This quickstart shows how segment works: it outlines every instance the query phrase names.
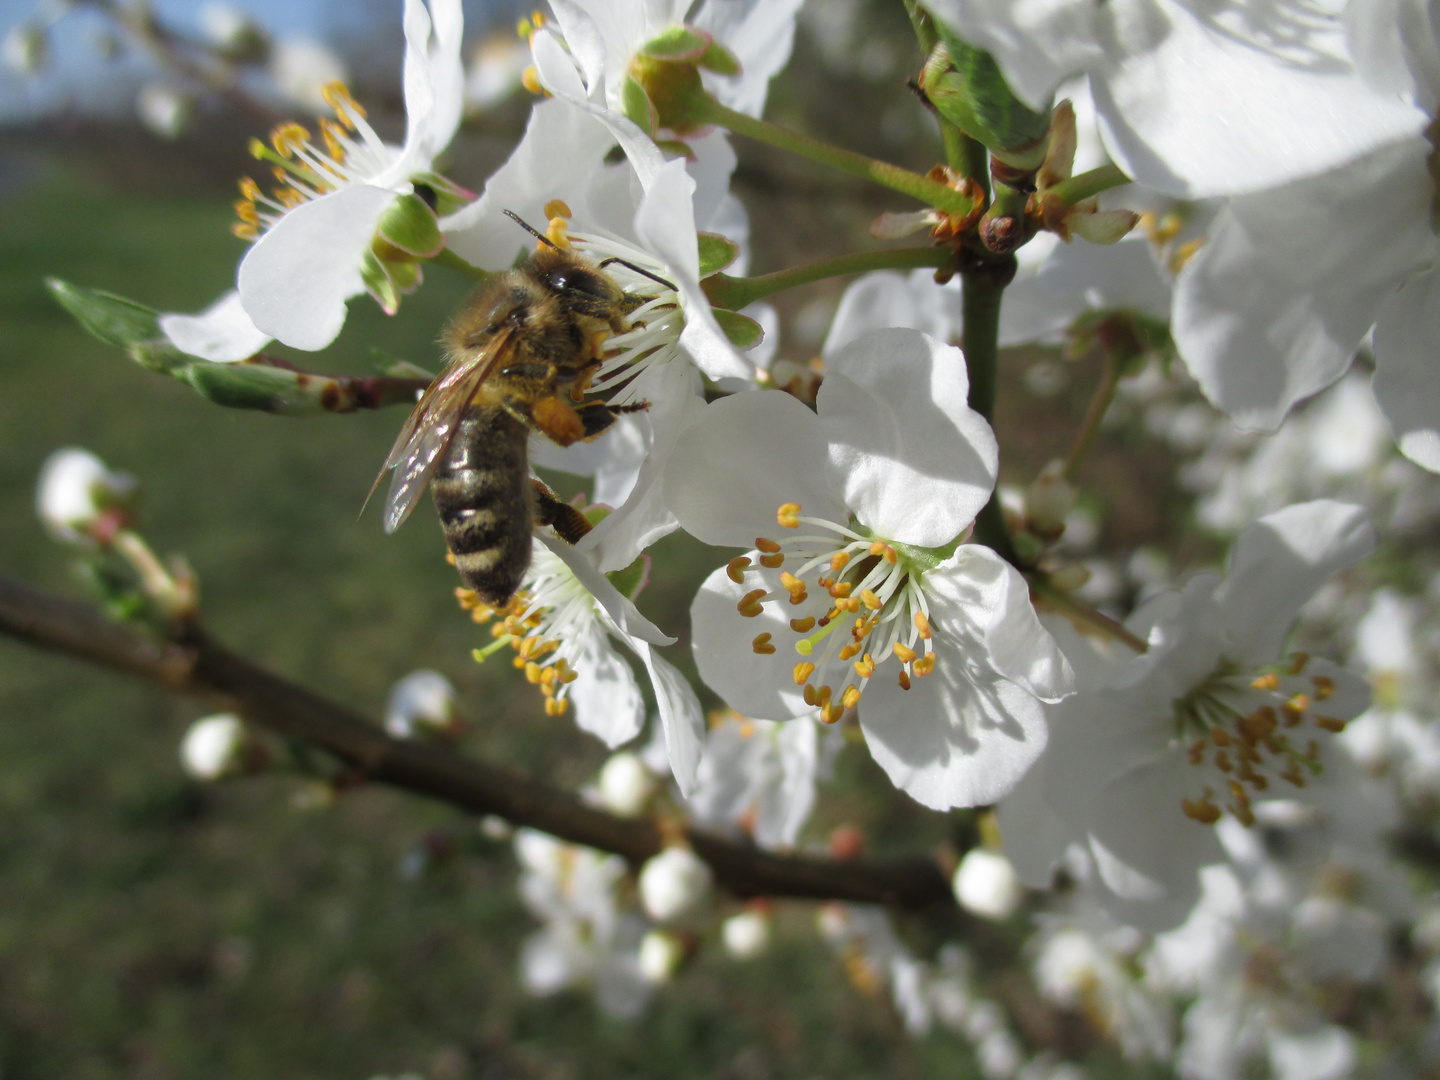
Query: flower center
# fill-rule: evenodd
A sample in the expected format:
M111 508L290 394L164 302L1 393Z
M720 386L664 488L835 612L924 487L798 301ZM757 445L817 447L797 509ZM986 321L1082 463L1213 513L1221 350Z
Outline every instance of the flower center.
M1305 787L1309 777L1322 773L1321 744L1314 736L1320 731L1334 734L1343 730L1347 721L1317 712L1317 706L1335 696L1334 682L1324 675L1303 676L1310 659L1305 653L1294 653L1287 664L1261 669L1258 674L1241 673L1224 660L1214 673L1174 703L1178 739L1187 744L1190 764L1211 774L1199 799L1182 798L1183 813L1202 824L1214 824L1226 809L1247 828L1255 823L1251 802L1254 795L1267 791L1274 780L1282 780L1297 788ZM1216 801L1216 788L1227 792L1230 799L1222 804Z
M934 644L919 570L891 543L824 519L802 516L800 505L790 502L778 507L777 522L798 533L781 541L757 537L758 568L747 555L732 560L726 571L731 580L744 585L747 574L759 577L763 586L747 591L736 607L743 617L757 617L767 603L786 604L796 615L787 621L800 659L793 668L794 683L802 687L806 704L818 709L823 722L833 723L858 702L878 667L894 657L899 663L898 684L908 691L912 678L928 675L935 667ZM768 631L755 637L751 645L756 655L775 655L778 649Z
M385 145L365 119L366 112L353 98L342 82L328 83L322 91L325 100L336 113L336 119L320 118L319 123L323 150L312 144L310 130L295 122L281 124L272 131L270 146L254 138L250 145L251 155L271 164L279 185L267 197L253 179L244 176L239 183L242 199L235 204L238 221L231 229L238 236L251 242L292 209L329 192L376 175L395 160L395 152Z

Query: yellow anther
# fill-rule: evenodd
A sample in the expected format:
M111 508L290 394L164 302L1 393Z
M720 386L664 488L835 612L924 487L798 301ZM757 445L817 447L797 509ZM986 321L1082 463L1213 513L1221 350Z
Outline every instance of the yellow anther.
M936 661L936 654L932 653L928 653L913 664L912 669L917 677L924 677L931 673L934 669Z
M789 623L790 627L794 632L803 634L808 632L815 626L816 622L815 616L798 619L792 619Z
M1260 691L1273 691L1277 689L1279 685L1279 680L1277 675L1273 673L1266 673L1255 678L1251 683L1251 688Z
M1217 726L1211 729L1210 734L1213 741L1217 747L1225 747L1231 744L1231 737L1227 731Z
M568 234L569 221L565 218L556 216L549 219L545 232L546 236L554 246L563 250L569 250L571 246Z
M296 122L287 122L276 127L271 134L271 144L275 152L283 158L290 158L296 149L303 147L309 141L310 133L306 128Z
M564 716L568 709L568 698L552 698L545 701L545 711L547 715L554 717Z
M747 739L752 738L756 730L753 721L747 718L742 720L738 727L738 732L742 738Z
M893 647L895 655L900 659L902 663L910 663L914 661L918 654L912 649L903 643L897 641Z
M914 623L920 635L923 640L930 640L932 635L930 624L927 615L922 611L916 611L914 614Z
M832 698L833 692L831 687L827 685L822 685L819 689L817 696L817 701L820 706L824 706L830 702Z
M1224 750L1217 752L1214 758L1214 765L1221 771L1227 773L1232 772L1233 766L1228 755Z
M813 686L807 684L804 688L802 695L804 701L807 706L814 707L818 706L818 699Z
M542 682L543 670L539 664L532 661L525 663L524 671L527 681L534 685L538 685Z
M763 537L758 537L755 541L755 546L759 551L769 554L777 553L781 550L781 546L776 542Z
M238 222L231 225L231 230L232 234L243 240L250 242L256 240L259 236L257 229L253 226L242 222Z
M734 582L738 584L743 583L743 577L744 571L749 567L751 560L747 557L743 556L739 556L731 559L727 566L727 576Z
M761 602L767 591L763 589L757 589L749 592L737 603L737 609L742 616L749 617L755 617L761 614L763 610Z
M555 668L558 674L558 680L563 685L567 685L575 681L578 677L578 672L571 667L566 659L563 658L557 662Z
M882 540L877 540L872 542L869 548L869 554L873 556L879 556L883 554L887 546Z
M1332 717L1316 715L1313 719L1316 725L1324 730L1337 734L1344 731L1348 721L1341 719Z
M847 661L859 654L861 646L853 642L841 648L838 655L840 660Z
M756 636L752 642L752 650L755 654L762 655L771 655L776 652L776 648L771 642L771 633L767 632Z
M800 504L792 503L784 503L777 510L777 521L780 526L794 529L800 526L799 516L801 509Z
M853 666L856 674L859 678L868 679L874 675L875 665L871 654L866 653L862 659L855 662Z
M844 712L844 708L840 703L830 702L822 706L820 713L820 719L827 725L836 723L842 716Z
M1317 701L1327 700L1334 695L1335 689L1333 680L1326 676L1312 676L1311 680Z
M862 590L861 595L861 599L865 606L873 611L881 609L884 605L877 595L871 590L867 588Z
M846 551L839 551L832 555L830 561L830 566L833 571L837 572L850 562L851 557Z
M806 661L801 661L796 664L792 673L794 684L798 686L803 686L816 669L816 664Z
M355 100L343 82L336 80L323 85L321 92L323 99L348 126L347 111L359 117L366 116L365 110Z
M908 691L911 687L911 681L908 672L902 668L899 673L898 683L902 690Z
M241 178L238 182L238 186L243 198L253 203L262 198L262 193L257 183L251 178L247 176Z
M257 228L259 224L259 216L253 201L240 200L234 203L235 214L246 227Z
M1205 797L1199 800L1182 799L1182 809L1185 815L1202 824L1211 825L1218 821L1221 816L1221 809L1213 803L1208 789Z
M851 685L845 689L842 695L841 702L846 709L856 707L861 698L862 692L857 686Z
M521 79L522 86L530 93L537 96L549 96L549 94L540 83L537 70L533 65L526 68L522 74Z
M547 220L558 218L567 219L572 218L573 214L567 203L560 199L552 199L545 204L542 211Z
M1193 765L1200 765L1203 761L1206 748L1206 744L1203 739L1189 746L1187 753L1189 761Z
M780 581L783 587L793 595L798 592L804 592L806 588L806 584L788 571L783 571L780 577Z
M759 561L761 565L767 568L773 569L781 567L784 563L785 557L783 553L774 553L760 555Z

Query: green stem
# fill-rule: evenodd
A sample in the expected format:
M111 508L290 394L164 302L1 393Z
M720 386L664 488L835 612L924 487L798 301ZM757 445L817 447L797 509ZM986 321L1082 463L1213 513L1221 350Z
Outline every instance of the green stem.
M983 266L961 274L962 343L969 379L969 405L993 426L997 384L999 319L1001 300L1008 276L999 275L993 267ZM1009 536L997 490L976 518L974 538L989 547L1013 565L1019 565L1019 557Z
M940 117L940 125L947 156L947 163L961 174L977 184L981 192L981 202L988 200L990 193L990 174L987 150L980 142L964 134L959 128Z
M1053 585L1040 572L1028 572L1026 576L1032 592L1071 620L1085 623L1126 645L1138 653L1148 652L1148 644L1131 632L1121 623L1073 599L1069 594Z
M953 251L946 247L927 246L850 254L824 259L755 277L732 277L719 272L703 279L702 287L713 306L736 311L755 301L780 291L832 277L884 269L904 269L945 266L953 257Z
M1105 349L1103 353L1103 372L1064 465L1062 474L1066 480L1073 480L1075 473L1088 450L1113 399L1120 380L1121 366L1111 350Z
M443 266L477 282L485 282L491 277L492 273L471 264L447 247L442 249L439 253L431 257L428 261L437 265Z
M694 98L694 116L698 121L723 127L731 131L894 189L945 212L961 216L969 214L975 206L972 199L943 184L898 166L843 149L728 108L707 94Z
M1057 199L1064 205L1071 206L1080 201L1105 191L1131 183L1131 179L1114 165L1105 165L1080 174L1049 187L1046 192L1046 197Z

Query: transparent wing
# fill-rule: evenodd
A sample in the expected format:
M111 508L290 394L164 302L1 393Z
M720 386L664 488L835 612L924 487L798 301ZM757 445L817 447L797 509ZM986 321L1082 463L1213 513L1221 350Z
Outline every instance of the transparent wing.
M479 388L509 351L509 331L496 335L478 358L456 362L446 369L424 393L402 428L371 491L378 487L387 470L394 470L385 506L384 527L386 533L393 533L411 513L454 438L457 430Z

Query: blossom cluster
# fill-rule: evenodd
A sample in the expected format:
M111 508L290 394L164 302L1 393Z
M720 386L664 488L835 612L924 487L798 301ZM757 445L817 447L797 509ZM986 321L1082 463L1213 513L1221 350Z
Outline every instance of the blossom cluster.
M967 219L947 205L915 215L960 274L875 269L849 284L814 362L786 353L773 310L757 299L735 310L722 298L750 264L747 211L732 192L735 134L759 125L770 81L789 61L800 0L553 1L554 17L526 23L536 101L522 142L491 177L449 179L437 166L465 111L460 0L405 0L405 142L385 144L342 84L330 85L318 136L289 124L254 151L283 178L273 193L243 181L239 232L251 241L232 290L199 315L163 315L158 324L175 350L218 364L247 359L272 340L314 351L341 335L350 302L367 293L393 315L430 266L502 272L529 241L506 214L538 224L541 242L602 265L632 301L624 331L603 340L587 389L631 410L597 438L564 449L535 434L532 463L588 479L593 528L575 545L537 528L525 582L504 607L461 593L483 632L477 657L510 649L553 715L568 715L615 753L585 795L620 817L656 810L778 850L805 848L809 815L836 756L860 743L900 794L936 812L975 808L983 843L955 862L957 900L983 919L1034 918L1028 957L1039 993L1057 1008L1078 1010L1128 1058L1172 1061L1183 1076L1229 1080L1260 1059L1285 1080L1329 1080L1355 1070L1361 1040L1322 990L1380 983L1397 933L1435 915L1385 846L1399 827L1425 829L1440 797L1440 733L1434 663L1440 644L1440 570L1427 543L1440 521L1440 282L1435 108L1440 101L1440 14L1419 0L1348 0L1348 4L930 0L910 7L931 51L920 85L934 111L992 153L989 176L925 180L960 200L993 179L992 201ZM521 948L522 979L538 994L586 983L609 1013L631 1017L687 963L706 925L739 960L761 952L772 930L768 904L725 907L701 858L677 842L631 879L622 860L522 829L514 837L524 899L544 927ZM912 1033L941 1026L973 1044L986 1078L1073 1074L1077 1068L1024 1043L963 943L917 956L880 909L830 905L817 920L859 990L889 996ZM1193 574L1160 551L1107 552L1074 466L1101 425L1130 423L1177 463L1176 481L1225 566ZM1007 433L992 426L995 346L1056 346L1103 355L1109 380L1072 460L1000 486ZM698 677L729 709L706 720L696 690L661 651L676 640L639 612L650 545L677 529L737 554L712 568L692 602L689 632ZM952 111L961 49L988 59L1015 115L1042 117L1038 138ZM110 481L70 462L49 469L39 505L57 532L93 540L87 509ZM454 732L459 711L432 671L398 689L389 730L406 739ZM1007 271L994 323L970 299L978 263ZM1440 998L1440 942L1417 936L1429 995ZM1072 376L1045 360L1026 379L1038 399ZM902 215L886 216L876 234L896 236Z

